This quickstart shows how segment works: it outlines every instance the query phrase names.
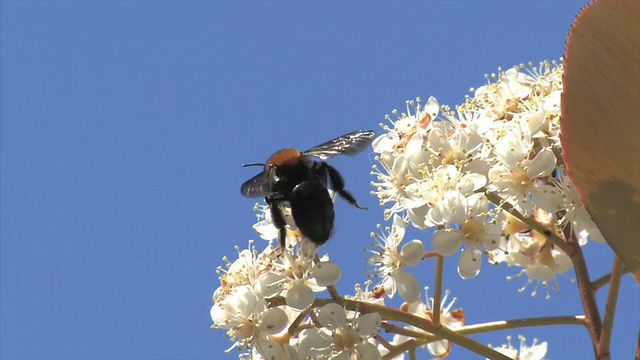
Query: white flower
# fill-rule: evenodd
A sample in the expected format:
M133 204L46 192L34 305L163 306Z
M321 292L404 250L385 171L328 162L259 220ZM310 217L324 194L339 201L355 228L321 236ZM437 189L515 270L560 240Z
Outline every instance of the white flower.
M497 256L491 256L494 262L504 261L510 266L517 266L525 268L514 276L519 279L523 274L528 277L526 284L518 291L523 293L527 286L535 282L534 288L531 294L533 296L537 296L537 288L541 284L545 287L546 293L545 299L550 299L549 286L549 282L553 283L552 288L557 289L557 274L561 274L572 267L571 259L563 252L554 248L544 235L534 231L530 231L526 233L516 233L510 236L506 244L501 244L500 249L494 250L494 253L502 252L504 254ZM512 280L511 275L506 280Z
M365 287L364 290L360 284L355 285L355 296L345 295L346 299L371 303L373 304L384 305L384 301L385 297L384 289L378 286L374 287L371 291L369 287L372 283L371 279L364 282Z
M551 185L542 185L534 189L533 194L533 201L541 208L552 213L558 213L559 225L563 226L570 225L581 246L585 245L589 236L595 241L601 243L605 241L604 237L582 204L578 193L575 187L567 175L563 173L560 178Z
M221 287L216 291L220 293L229 292L234 286L245 285L256 286L260 281L260 277L269 272L274 255L273 248L269 246L259 255L252 241L249 241L249 248L241 250L236 246L238 253L238 258L233 262L229 262L225 256L223 260L227 261L226 270L219 266L217 272L220 276Z
M341 305L330 303L319 309L317 316L320 328L315 327L303 329L298 336L297 342L300 358L327 359L337 360L342 359L357 359L364 360L381 358L380 353L370 338L378 332L382 317L377 313L372 313L348 319L345 309Z
M256 350L264 356L273 351L273 341L268 337L284 330L288 324L289 320L285 311L280 308L266 308L265 303L255 292L251 286L242 285L233 288L229 293L218 298L209 312L214 323L213 327L228 329L227 334L235 344L226 351L229 351L236 346L250 351ZM281 346L276 343L278 348Z
M427 147L435 156L434 166L441 164L449 164L464 167L471 161L481 148L483 143L482 138L476 132L469 128L461 127L450 129L446 122L436 122L429 134Z
M373 244L381 250L369 250L373 255L367 259L368 263L375 268L374 275L381 278L381 284L388 296L392 298L398 290L403 300L411 302L418 298L419 294L419 285L413 274L401 271L404 266L415 266L421 260L424 253L424 246L420 240L414 240L406 244L399 250L399 245L403 238L405 233L406 223L400 216L394 214L393 224L390 230L387 227L387 234L372 234L378 241Z
M527 129L532 136L534 138L542 136L542 133L540 132L545 124L546 114L541 108L536 108L533 110L519 113L514 115L513 121L518 123L522 129Z
M501 119L508 114L518 110L520 101L529 95L532 91L530 87L522 84L517 80L519 72L517 68L511 68L505 72L499 74L499 81L495 83L479 87L475 93L475 99L484 107L491 110L492 116L497 119Z
M419 97L416 101L407 101L407 112L399 115L396 109L392 113L397 116L397 120L393 120L388 116L386 117L391 123L393 127L383 126L383 128L386 132L374 140L372 144L374 152L383 154L384 153L396 152L403 153L407 141L417 132L424 132L430 125L431 121L437 117L440 105L435 98L430 97L423 108Z
M378 167L374 165L372 173L377 177L376 181L372 181L371 185L376 189L373 193L379 197L381 206L389 202L394 202L393 206L389 209L385 210L385 218L389 218L391 214L401 212L404 208L400 203L401 199L406 197L405 190L406 186L411 184L413 177L419 174L417 171L412 171L405 156L403 154L395 156L389 155L377 158L383 167L384 171L380 171ZM383 159L388 159L392 162L389 164Z
M445 207L440 211L445 213L441 214L449 225L456 223L461 225L457 227L435 230L433 237L433 248L439 255L446 256L454 254L464 242L465 246L458 262L458 270L461 277L466 279L477 276L480 271L482 250L490 251L497 248L500 240L501 232L501 225L495 215L489 214L488 201L484 194L474 194L467 198L455 191L450 191L445 198Z
M456 167L452 165L440 165L431 172L427 173L422 181L416 182L407 187L407 198L401 202L405 208L419 208L423 206L427 206L426 216L423 222L428 226L441 225L447 221L441 216L443 209L447 206L445 196L450 190L455 190L467 197L483 186L486 182L486 178L482 175L474 173L468 173L464 174Z
M515 349L511 344L511 336L507 336L508 344L504 344L500 347L492 348L500 353L509 357L512 359L525 360L543 360L546 354L548 345L546 341L539 344L537 339L533 339L533 343L530 347L525 344L526 339L522 336L519 336L520 344L520 349Z
M449 122L456 128L467 128L481 136L482 136L493 127L495 121L493 117L489 116L487 111L483 109L477 109L475 104L467 100L464 104L456 107L458 117L456 117L451 114L443 114L445 119Z
M297 341L299 352L301 358L312 358L317 359L328 358L332 352L332 336L331 332L322 328L310 327L302 330L298 336Z
M556 157L551 149L545 148L538 152L532 160L529 159L533 144L529 132L521 130L519 126L512 126L505 136L499 140L495 150L497 156L500 161L489 172L489 177L491 188L497 190L500 195L513 205L523 216L528 217L533 213L533 205L530 199L530 194L534 187L534 180L549 176L556 167Z
M451 292L447 290L444 295L440 304L441 311L440 314L440 323L447 328L454 329L464 326L464 313L462 309L451 309L458 298L453 298L451 302L447 304L447 300ZM408 312L426 319L433 319L433 311L434 299L429 297L425 290L425 296L427 300L424 303L419 300L402 306ZM427 344L427 348L433 357L443 357L447 356L451 349L450 345L448 340L438 340ZM410 326L409 329L416 329ZM397 339L401 342L403 340ZM405 338L406 340L410 338Z
M312 259L299 255L292 255L287 251L273 262L273 271L281 276L276 279L276 284L270 284L269 286L279 285L284 292L286 304L294 308L302 310L311 305L315 299L314 293L325 290L327 285L332 285L340 279L340 268L334 263L328 261L328 259L321 259L322 263L316 264ZM324 285L320 285L314 275L318 275Z

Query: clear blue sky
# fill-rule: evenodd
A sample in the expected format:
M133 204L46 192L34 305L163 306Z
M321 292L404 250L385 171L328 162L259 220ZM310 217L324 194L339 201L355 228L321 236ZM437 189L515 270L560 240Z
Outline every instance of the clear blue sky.
M375 129L394 108L403 108L406 99L434 95L442 104L459 104L470 87L484 84L483 74L524 62L557 59L563 54L565 35L583 2L310 2L158 2L2 1L0 7L1 115L1 359L217 359L230 344L221 331L210 331L211 294L218 285L215 269L224 254L235 258L234 245L246 246L247 239L258 239L252 229L254 200L241 197L238 187L257 170L240 168L241 163L265 160L273 151L290 146L304 149L357 128ZM582 312L574 283L560 279L561 294L548 301L515 292L522 284L503 280L517 270L485 265L477 279L463 281L456 275L455 260L448 260L445 284L465 310L467 324L516 317L570 314ZM339 291L351 294L354 283L365 281L363 248L370 243L369 234L382 219L382 209L369 194L371 155L364 153L355 158L338 158L331 162L343 173L350 191L371 210L364 213L338 201L335 237L324 247L344 269ZM507 334L550 341L549 359L593 358L585 329L572 327L551 327L487 334L474 337L484 343L502 344ZM623 282L613 341L613 358L631 358L637 336L639 289L628 276ZM613 257L604 246L591 243L585 250L594 278L607 273ZM424 266L422 284L432 285L432 266ZM451 359L464 359L470 355L456 348Z

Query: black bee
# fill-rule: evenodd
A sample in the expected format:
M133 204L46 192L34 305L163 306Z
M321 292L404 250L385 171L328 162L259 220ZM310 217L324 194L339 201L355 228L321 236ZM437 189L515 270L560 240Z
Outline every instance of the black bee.
M324 160L343 154L353 156L359 153L372 143L376 132L369 130L357 130L324 143L302 152L292 148L283 149L275 153L264 163L251 163L242 166L265 166L263 171L240 186L242 195L248 197L265 197L265 201L269 204L273 223L279 230L279 240L282 247L286 248L286 221L281 207L289 204L294 222L302 234L317 245L323 245L330 237L334 222L334 212L333 203L327 188L329 181L333 190L345 200L360 209L366 209L358 204L352 194L345 190L345 183L340 173L324 161L315 161L310 158L314 157Z

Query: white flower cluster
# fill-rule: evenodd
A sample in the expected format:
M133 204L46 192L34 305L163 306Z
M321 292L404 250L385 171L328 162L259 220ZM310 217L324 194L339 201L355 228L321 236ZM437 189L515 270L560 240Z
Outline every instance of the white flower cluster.
M346 359L354 357L360 359L375 359L381 356L370 339L378 330L381 320L380 315L376 313L359 316L354 312L346 312L344 308L331 302L311 313L302 313L314 303L316 293L337 282L341 274L340 268L326 257L313 259L299 253L304 250L302 245L292 249L276 251L270 244L260 254L251 242L249 248L238 252L238 259L231 263L227 263L226 269L218 268L221 286L214 291L211 317L214 323L213 328L223 328L234 343L226 352L239 347L241 358L266 359ZM295 321L297 325L290 333L289 328Z
M577 192L564 172L559 124L563 69L562 64L542 62L538 68L515 67L487 78L496 79L475 90L474 95L452 111L432 97L423 105L420 100L407 102L407 113L392 112L398 119L387 117L392 125L382 125L385 132L372 143L379 166L374 166L372 174L377 177L372 183L388 218L397 213L406 218L418 229L436 227L432 242L433 249L442 256L451 256L463 248L457 264L461 278L472 278L480 273L482 254L488 254L489 261L522 267L530 282L542 283L548 290L547 283L557 281L555 276L571 267L570 258L548 241L548 236L539 233L506 212L506 205L523 219L530 219L544 225L560 238L585 244L588 236L597 241L603 241L602 236L580 202ZM389 260L383 259L375 262L386 265Z
M382 317L378 312L364 313L346 310L343 306L330 302L314 309L315 293L325 290L340 279L341 268L326 257L316 257L317 247L296 231L294 223L289 229L287 249L274 248L271 244L278 235L271 221L268 207L258 207L260 221L254 227L260 236L270 243L260 254L251 240L248 249L238 250L238 259L226 263L226 269L218 268L221 286L214 292L211 313L215 328L225 329L233 344L227 351L240 349L240 358L253 359L380 359L389 352L389 347L411 341L411 337L398 335L388 342L379 334ZM397 247L403 238L406 222L396 215L393 227L386 236L377 236L382 250L371 257L370 262L381 261L377 275L383 277L382 284L369 291L370 279L364 289L357 284L355 296L343 296L348 300L383 306L385 296L392 297L397 290L406 301L400 310L428 320L433 320L433 297L421 302L418 282L412 274L400 271L403 267L416 265L422 258L424 247L420 241L414 240L404 245L400 251ZM455 299L446 305L448 291L441 303L440 323L450 328L461 327L464 322L462 309L451 310ZM426 347L433 356L444 356L452 349L447 339L426 343ZM424 334L425 332L412 326L405 326L410 330Z
M487 78L496 79L479 88L454 112L432 97L423 105L420 100L407 102L407 113L393 112L397 117L372 144L379 165L373 167L375 193L385 208L385 220L392 220L391 226L379 228L369 253L370 277L380 280L370 291L371 280L366 280L364 289L357 284L355 296L340 296L333 286L341 277L341 266L317 255L318 248L298 231L288 208L283 208L287 229L286 249L273 246L279 235L267 206L258 206L259 220L253 227L260 237L270 242L261 252L250 241L248 249L237 249L239 258L218 269L221 284L214 293L211 315L215 328L225 329L233 344L227 351L238 348L241 358L264 359L360 359L403 358L403 351L425 346L434 358L446 357L451 350L451 343L440 334L430 334L436 324L454 330L465 326L463 309L452 309L455 299L447 303L449 292L438 302L426 294L424 303L420 296L422 285L408 269L435 255L450 256L459 252L458 273L464 279L479 275L483 253L493 263L504 263L522 268L514 277L528 276L528 280L520 291L535 282L533 296L541 283L550 297L548 283L557 284L557 276L572 267L571 259L561 249L568 243L586 245L588 237L600 243L604 239L581 203L577 191L564 172L559 121L563 71L562 64L544 62L537 68L515 67ZM510 357L541 359L546 353L546 343L526 347L523 339L519 353L511 345L494 349ZM403 242L409 224L420 230L433 228L432 250L426 251L424 243L418 239ZM397 292L404 302L399 310L386 307L385 297L393 298ZM380 328L395 334L391 340L384 337ZM316 294L325 290L331 298L316 298ZM403 318L412 320L401 326L396 321Z

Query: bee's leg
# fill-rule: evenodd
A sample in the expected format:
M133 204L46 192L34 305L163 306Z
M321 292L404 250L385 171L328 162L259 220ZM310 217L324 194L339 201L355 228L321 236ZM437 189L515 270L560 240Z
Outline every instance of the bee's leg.
M322 164L326 169L328 173L331 184L332 189L338 193L341 197L357 208L366 210L367 208L360 205L358 203L351 193L344 189L345 183L340 173L336 169L325 163Z
M283 214L280 208L280 204L282 201L282 195L274 193L269 195L264 200L269 204L272 221L274 225L279 231L279 240L280 244L284 251L286 248L286 234L287 236L286 222Z

